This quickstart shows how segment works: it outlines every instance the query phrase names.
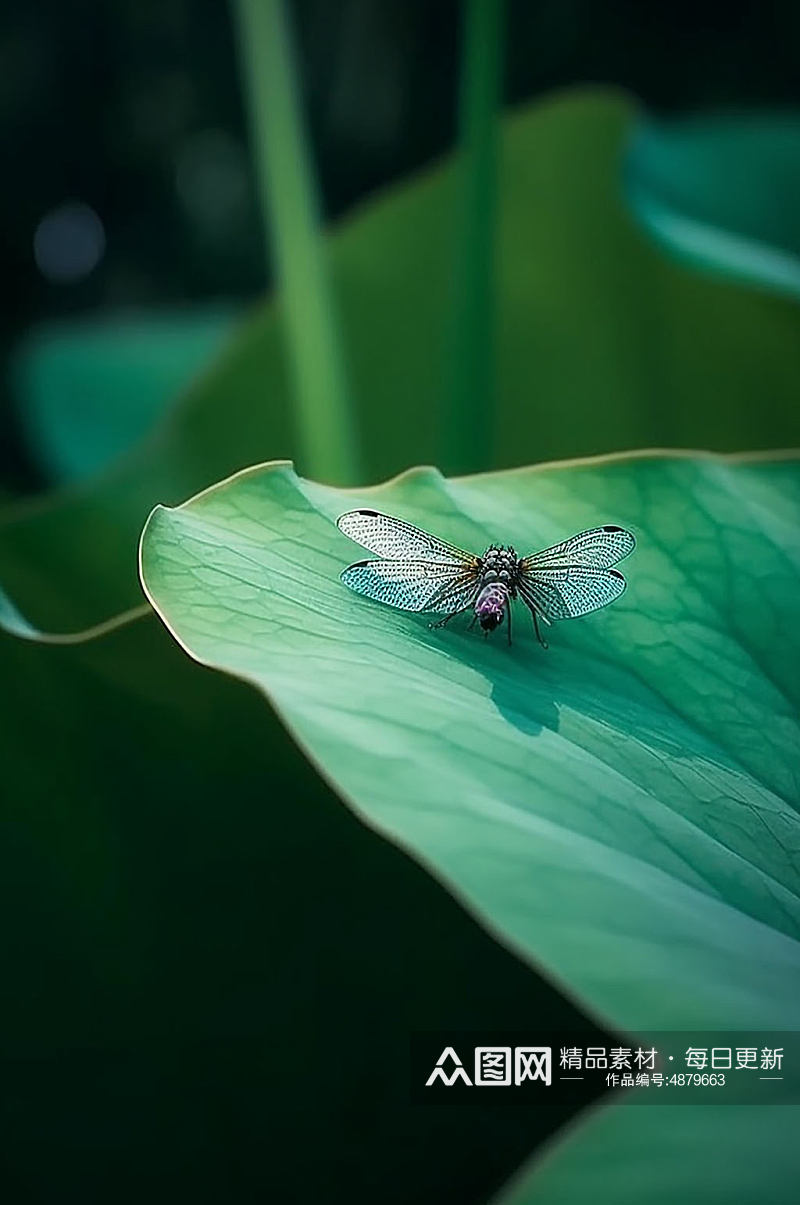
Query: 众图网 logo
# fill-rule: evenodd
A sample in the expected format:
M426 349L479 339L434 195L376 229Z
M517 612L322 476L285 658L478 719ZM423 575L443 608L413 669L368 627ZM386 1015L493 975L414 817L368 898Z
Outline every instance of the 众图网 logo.
M448 1046L443 1050L426 1082L426 1088L439 1081L447 1088L457 1083L467 1086L486 1087L493 1086L506 1087L539 1081L547 1086L551 1085L552 1073L551 1047L518 1046L514 1047L506 1046L499 1047L479 1046L474 1047L474 1057L471 1062L472 1079L454 1047Z

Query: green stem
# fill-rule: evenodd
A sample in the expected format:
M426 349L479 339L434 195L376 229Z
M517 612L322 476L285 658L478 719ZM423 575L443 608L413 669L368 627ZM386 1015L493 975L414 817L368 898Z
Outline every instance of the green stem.
M291 36L283 0L234 0L246 101L249 115L267 246L272 247L281 296L295 384L295 410L301 468L311 476L335 484L353 484L362 478L362 467L352 397L348 387L330 283L327 275L315 183L294 75Z
M497 193L498 116L501 99L502 52L504 0L465 0L462 64L459 106L459 136L461 155L454 250L453 292L444 413L445 426L441 436L440 466L447 472L476 471L491 465L491 424L495 406L494 331L495 313L495 236Z

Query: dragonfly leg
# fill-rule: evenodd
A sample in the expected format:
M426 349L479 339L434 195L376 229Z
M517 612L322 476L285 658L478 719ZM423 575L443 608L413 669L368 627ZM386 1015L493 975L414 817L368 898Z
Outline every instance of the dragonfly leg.
M430 629L444 628L452 618L459 614L463 613L464 608L461 609L454 611L446 615L443 619L433 622L428 625Z
M548 644L543 638L540 631L536 609L530 607L534 625L537 640L544 649L548 649Z
M512 643L512 609L510 601L507 610L507 626L508 646L510 647Z
M471 606L473 605L471 601L465 605L447 614L443 619L435 622L429 623L429 629L443 628L448 624L451 619L461 614ZM473 623L476 621L473 617Z

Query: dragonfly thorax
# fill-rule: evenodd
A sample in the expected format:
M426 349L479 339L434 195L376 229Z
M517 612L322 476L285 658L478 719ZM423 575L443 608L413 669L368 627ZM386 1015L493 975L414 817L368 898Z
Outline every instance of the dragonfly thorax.
M495 582L504 584L512 588L516 585L519 573L519 559L512 547L504 548L497 546L491 546L484 554L480 562L480 582L482 586Z
M479 590L474 609L476 617L484 631L492 631L502 623L511 598L515 595L519 572L519 561L512 547L490 546L481 558L479 574Z

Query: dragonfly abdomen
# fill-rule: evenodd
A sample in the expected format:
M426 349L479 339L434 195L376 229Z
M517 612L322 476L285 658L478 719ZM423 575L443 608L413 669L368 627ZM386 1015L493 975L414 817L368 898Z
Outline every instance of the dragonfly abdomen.
M495 581L484 586L480 591L476 600L474 610L481 627L485 631L492 631L502 623L506 610L510 602L510 586L503 582Z

